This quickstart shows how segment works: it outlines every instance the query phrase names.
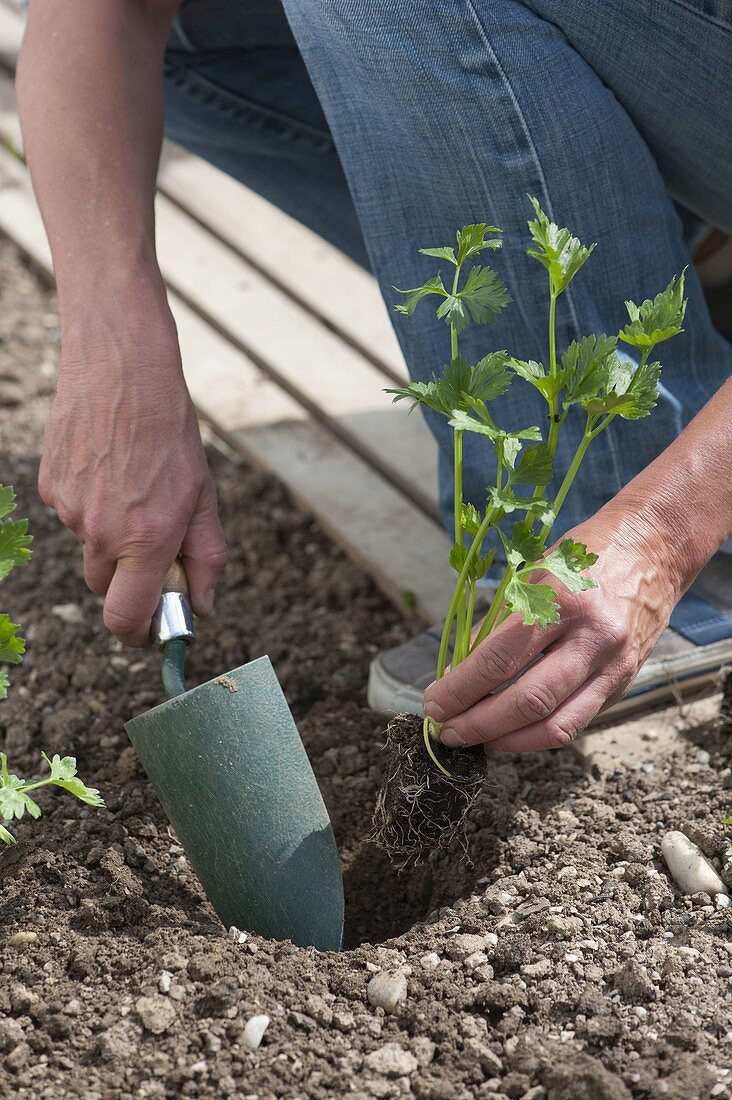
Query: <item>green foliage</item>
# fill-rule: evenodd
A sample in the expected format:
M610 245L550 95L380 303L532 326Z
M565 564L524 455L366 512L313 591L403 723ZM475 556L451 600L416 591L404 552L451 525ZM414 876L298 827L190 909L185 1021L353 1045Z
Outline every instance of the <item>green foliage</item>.
M595 417L608 414L617 415L630 420L639 419L648 415L657 403L658 390L661 368L660 362L647 363L643 362L636 368L613 355L607 362L606 368L598 379L598 384L594 395L583 397L580 403L590 416Z
M15 495L11 486L0 486L0 582L4 579L15 566L26 564L31 555L30 546L32 538L28 533L28 519L14 520L8 518L15 509Z
M536 217L527 223L535 247L527 248L527 254L541 263L549 273L551 293L556 296L566 289L571 281L593 252L595 244L586 247L565 228L560 228L548 218L535 198L529 195Z
M487 234L500 234L502 230L481 222L458 230L456 234L457 244L457 254L452 246L419 249L420 254L446 260L456 266L462 265L466 260L471 259L482 251L499 249L502 245L501 240L489 239Z
M22 818L26 813L37 819L41 813L40 807L28 792L49 785L60 787L91 806L104 806L98 791L85 785L76 773L76 760L72 757L60 757L57 753L51 760L43 753L43 758L51 773L42 780L26 781L9 772L6 755L0 752L0 816L5 822ZM15 494L10 486L0 486L0 581L6 578L15 566L25 565L31 556L30 545L33 539L28 533L28 521L9 519L15 508ZM18 634L19 626L11 621L7 614L0 612L0 662L19 665L25 651L25 642ZM6 697L9 684L8 675L0 670L0 701ZM7 844L14 843L14 837L5 826L0 825L0 842Z
M550 220L536 199L530 197L534 215L528 223L532 243L526 252L548 271L550 299L548 365L515 357L504 351L492 351L473 366L459 354L458 340L466 325L492 323L511 299L496 271L476 264L463 271L482 251L498 248L497 228L481 223L457 230L456 246L422 249L422 254L449 262L454 269L452 286L446 287L439 274L418 287L401 293L406 297L396 311L410 316L425 297L438 296L436 315L451 327L451 360L440 375L389 391L396 401L407 399L445 416L454 432L455 504L455 539L448 560L458 577L442 635L437 677L445 672L449 639L455 626L453 665L462 661L511 611L521 615L525 623L546 626L559 622L560 608L556 585L576 594L597 586L587 573L598 557L571 537L548 549L548 536L592 441L617 417L632 420L647 416L656 404L661 365L649 357L654 346L682 331L685 309L683 273L654 298L637 305L626 301L629 323L617 334L591 334L574 341L558 356L555 331L555 302L589 259L596 245L584 245L569 231ZM548 405L548 437L536 426L510 431L497 424L491 405L517 380L538 390ZM496 483L486 488L484 507L462 501L462 440L466 431L483 439L495 452ZM470 616L477 582L493 562L493 551L484 552L483 543L491 530L498 534L506 555L506 569L493 602L472 643ZM584 417L584 428L577 450L553 496L546 492L555 479L558 434L569 415ZM618 350L619 339L639 353L637 362ZM551 584L537 574L549 575Z
M405 300L394 307L397 312L411 316L422 299L435 295L442 299L436 310L436 316L447 323L457 338L471 323L485 324L494 322L503 308L509 304L511 299L500 276L489 266L471 265L461 289L460 280L463 266L483 251L500 248L501 240L488 239L487 234L501 232L495 227L479 223L464 227L456 232L457 253L452 245L420 249L423 255L446 260L455 267L453 284L450 290L446 289L439 273L418 287L396 291L405 296Z
M520 460L515 469L512 480L518 484L532 486L544 486L552 480L553 474L553 456L547 444L542 442L534 446L524 449L521 454Z
M420 301L431 295L437 295L447 299L449 293L445 290L440 274L418 287L407 290L396 290L405 296L405 302L394 305L395 310L400 313L409 316L413 314Z
M429 382L410 382L407 386L390 389L384 391L394 395L394 402L406 399L413 401L412 407L424 405L446 416L451 416L454 410L465 412L469 410L480 410L485 414L485 405L503 394L511 383L512 375L509 369L506 353L500 351L489 354L472 367L463 356L456 356L444 369L442 375L434 374Z
M557 548L542 558L535 568L546 570L556 577L571 592L575 593L597 587L596 582L590 577L583 575L583 571L595 564L598 559L598 555L587 551L586 546L569 538L562 541Z
M510 303L511 299L500 277L492 268L475 266L470 271L462 290L448 298L437 310L437 316L455 324L458 334L472 321L483 324L494 323L501 311Z
M560 622L559 602L554 588L547 584L531 583L525 582L520 574L512 575L505 590L505 603L509 611L521 614L525 625L538 624L543 627Z
M653 299L646 300L639 306L631 301L625 303L631 321L618 335L623 342L638 348L642 351L650 351L655 345L668 339L683 331L682 327L686 308L684 296L685 271L680 276L673 278L667 287Z
M0 662L15 664L21 663L25 649L25 641L16 633L20 629L19 624L12 623L7 614L3 613L0 616Z
M607 377L610 365L614 360L614 354L617 343L617 337L609 337L604 334L583 337L580 341L573 340L561 357L560 388L564 389L564 408L580 403L598 394Z
M94 807L104 807L104 802L97 790L89 787L78 777L75 758L71 757L62 758L56 753L51 760L44 752L41 756L50 769L50 775L38 780L23 780L8 770L7 758L4 753L0 753L0 816L6 823L14 819L19 820L27 813L36 820L41 814L41 809L37 802L28 793L50 785L62 788L83 802ZM14 838L7 828L0 826L0 840L7 844L15 843Z
M31 556L30 545L33 539L28 533L28 523L26 519L20 520L10 518L15 509L15 494L11 486L0 485L0 581L4 580L15 566L26 565ZM25 643L23 638L18 635L19 625L12 622L7 614L0 612L0 663L17 664L21 662L25 651ZM6 698L9 685L9 677L5 671L0 670L0 700Z

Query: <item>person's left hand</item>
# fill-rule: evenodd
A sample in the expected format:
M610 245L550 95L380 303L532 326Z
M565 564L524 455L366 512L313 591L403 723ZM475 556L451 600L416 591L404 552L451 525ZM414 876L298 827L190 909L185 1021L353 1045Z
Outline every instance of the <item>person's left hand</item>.
M682 590L667 552L663 533L635 513L620 510L612 504L567 534L600 555L597 563L588 571L599 587L573 595L547 574L534 574L532 578L555 586L560 604L561 623L545 627L524 625L518 613L512 615L453 670L427 688L424 699L424 714L443 724L442 742L451 747L481 743L500 752L523 752L566 746L600 711L618 701L628 689L665 627ZM496 690L524 670L515 682L495 694Z

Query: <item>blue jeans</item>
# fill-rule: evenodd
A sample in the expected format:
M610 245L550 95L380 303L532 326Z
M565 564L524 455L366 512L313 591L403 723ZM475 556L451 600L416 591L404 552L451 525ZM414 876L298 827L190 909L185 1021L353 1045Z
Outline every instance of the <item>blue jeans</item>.
M382 0L183 0L166 55L166 131L174 140L215 164L293 215L375 273L387 304L396 298L391 285L415 286L434 273L435 262L416 253L419 246L448 244L460 225L479 220L502 227L505 244L494 260L515 300L493 327L475 326L461 337L461 350L472 359L500 347L521 358L547 361L547 282L544 269L526 256L528 193L535 194L554 219L599 248L558 304L558 346L591 332L616 332L624 322L624 299L652 297L689 263L689 230L705 221L732 233L732 145L728 136L732 100L732 25L726 0L608 0L600 6L577 0L420 0L386 5ZM590 516L662 451L732 373L732 346L713 329L695 272L689 268L686 333L660 349L665 371L658 406L647 423L616 421L594 444L557 524L557 534ZM413 318L393 317L411 376L423 380L450 358L448 330L425 302ZM533 389L517 383L494 407L497 421L510 429L546 423L546 410ZM481 506L494 475L481 439L465 434L465 495ZM452 437L444 420L428 412L427 419L438 443L440 500L447 528L451 526ZM582 418L568 418L560 444L557 467L565 470L579 438Z

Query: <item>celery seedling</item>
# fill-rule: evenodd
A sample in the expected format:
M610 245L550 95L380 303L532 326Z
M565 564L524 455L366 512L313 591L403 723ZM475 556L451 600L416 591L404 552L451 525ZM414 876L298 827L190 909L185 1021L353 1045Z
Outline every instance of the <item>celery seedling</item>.
M494 350L472 367L458 352L458 336L469 324L493 322L511 299L498 275L488 267L467 266L481 250L499 247L500 241L486 236L500 232L495 226L471 225L457 232L457 251L451 247L422 249L423 254L447 260L455 269L451 290L446 289L439 274L419 287L403 292L406 300L394 308L410 316L421 301L433 295L441 298L436 314L450 325L450 361L441 374L388 392L445 416L453 430L454 470L454 543L449 555L456 582L443 629L435 677L445 674L451 636L453 640L452 667L460 663L513 612L520 613L525 624L559 622L559 603L553 586L535 581L537 572L549 573L573 593L597 586L585 572L598 558L582 544L566 538L548 552L546 543L591 443L619 416L632 421L647 416L656 404L661 364L650 359L656 345L681 332L685 309L683 272L652 300L625 303L629 321L616 335L586 335L558 354L556 338L556 302L592 254L595 245L586 246L550 220L536 199L530 197L535 216L527 223L532 241L526 253L547 269L549 297L547 366ZM538 425L511 432L500 429L491 410L491 402L503 395L515 379L536 388L547 404L549 429L545 440ZM496 461L496 483L487 488L485 504L480 509L463 501L462 444L466 430L478 434L492 447ZM494 550L483 551L489 533L496 533L505 550L506 566L490 606L472 642L471 633L477 585L492 563ZM584 416L584 434L556 492L547 493L555 478L555 462L559 433L569 414ZM427 750L442 774L450 775L434 754L431 742L439 740L440 726L425 718L424 737ZM636 356L618 350L619 342L627 345Z
M50 785L61 787L89 805L102 807L104 803L97 790L87 787L76 774L75 758L56 755L51 759L43 752L43 758L50 770L50 775L38 780L23 780L8 771L6 754L0 752L0 816L5 822L22 818L27 811L33 819L39 817L42 810L30 795L31 791ZM15 508L15 496L11 486L0 486L0 581L6 578L14 567L27 564L31 555L30 546L32 538L28 533L28 523L26 519L19 520L10 518ZM11 621L7 614L0 613L0 663L19 664L25 651L25 641L18 635L19 626ZM0 700L6 698L10 680L5 671L0 670ZM14 837L5 826L0 825L0 841L9 844L14 843Z

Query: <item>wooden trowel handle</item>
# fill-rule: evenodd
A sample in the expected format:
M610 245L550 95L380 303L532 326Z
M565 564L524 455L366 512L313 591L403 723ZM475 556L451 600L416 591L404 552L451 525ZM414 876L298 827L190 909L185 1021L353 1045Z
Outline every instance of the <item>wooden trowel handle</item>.
M171 566L166 574L163 584L161 597L152 621L152 640L160 646L165 646L168 642L179 639L191 642L195 637L194 621L190 604L187 577L182 563L177 559Z
M163 584L162 593L177 592L189 595L189 588L186 574L182 563L178 558L167 571Z

